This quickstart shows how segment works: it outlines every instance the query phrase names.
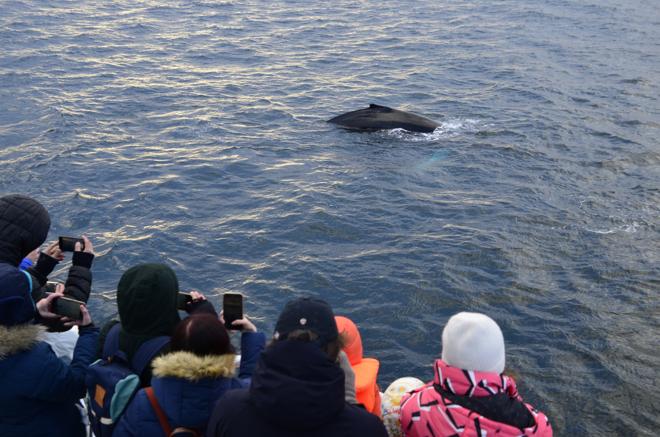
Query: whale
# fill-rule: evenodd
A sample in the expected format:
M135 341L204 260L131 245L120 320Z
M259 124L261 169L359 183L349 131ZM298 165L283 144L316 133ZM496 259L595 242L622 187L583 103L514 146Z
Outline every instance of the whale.
M361 109L345 113L330 119L326 122L338 125L344 128L356 130L373 131L385 129L394 129L399 128L414 132L420 132L429 133L434 131L439 125L439 123L419 115L375 104L370 104L368 108Z

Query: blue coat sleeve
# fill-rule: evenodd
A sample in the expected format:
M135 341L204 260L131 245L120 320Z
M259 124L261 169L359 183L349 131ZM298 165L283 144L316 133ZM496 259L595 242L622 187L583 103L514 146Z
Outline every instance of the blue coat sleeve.
M241 359L238 377L239 379L244 380L251 378L251 376L261 353L265 347L265 335L260 332L243 332L241 338Z
M34 379L35 384L30 388L31 393L26 394L33 398L49 401L74 401L85 396L85 376L87 368L94 358L98 332L98 328L86 328L80 330L80 336L76 344L72 361L68 366L54 354L50 346L43 342L37 347L44 348L41 354L43 358L35 372Z

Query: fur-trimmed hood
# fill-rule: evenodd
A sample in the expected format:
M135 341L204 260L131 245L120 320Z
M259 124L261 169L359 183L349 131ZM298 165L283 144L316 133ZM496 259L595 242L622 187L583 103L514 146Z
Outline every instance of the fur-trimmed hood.
M177 351L162 356L155 359L153 363L153 376L158 377L174 377L194 381L206 378L230 378L234 376L235 370L235 354L199 356L187 351Z
M9 326L0 325L0 361L19 352L31 349L35 345L41 340L41 334L46 330L42 325L22 324L21 325Z

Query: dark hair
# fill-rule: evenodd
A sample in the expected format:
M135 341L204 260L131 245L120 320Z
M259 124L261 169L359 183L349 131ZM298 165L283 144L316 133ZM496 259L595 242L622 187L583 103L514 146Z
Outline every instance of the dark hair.
M335 340L329 342L321 347L321 348L328 356L332 361L336 361L340 352L345 344L345 340L344 335L340 334ZM310 330L297 329L293 331L286 336L286 340L308 342L316 341L320 337L316 333Z
M171 351L188 351L200 356L209 355L221 355L235 352L230 340L229 335L223 324L216 316L209 314L199 314L193 315L181 321L176 327L170 343L171 347Z

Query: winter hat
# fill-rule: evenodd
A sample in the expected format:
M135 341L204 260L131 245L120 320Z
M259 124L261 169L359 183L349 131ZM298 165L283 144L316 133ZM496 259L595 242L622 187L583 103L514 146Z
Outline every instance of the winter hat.
M382 418L385 426L390 437L402 437L403 435L400 417L400 406L403 396L412 391L424 386L424 382L414 377L402 377L391 383L382 395Z
M442 335L442 360L451 366L467 370L502 373L505 366L505 347L502 333L496 322L485 314L466 312L461 312L451 317L444 328Z
M286 339L289 334L296 330L308 330L313 332L318 335L320 345L324 346L338 338L338 332L332 309L328 303L320 299L312 297L304 297L289 301L285 306L277 321L275 329L274 338L278 340Z
M120 337L120 349L126 353L130 359L143 342L158 336L171 336L180 319L177 308L177 301L179 289L177 277L172 269L165 265L159 264L141 264L131 268L122 275L117 288L117 303L121 326Z
M383 399L383 405L387 405L395 407L399 407L402 399L405 394L424 386L424 382L414 377L401 377L390 384L382 395Z
M50 218L46 209L37 201L29 197L21 195L8 195L0 198L0 261L7 262L17 267L25 256L38 247L45 241L50 227Z

